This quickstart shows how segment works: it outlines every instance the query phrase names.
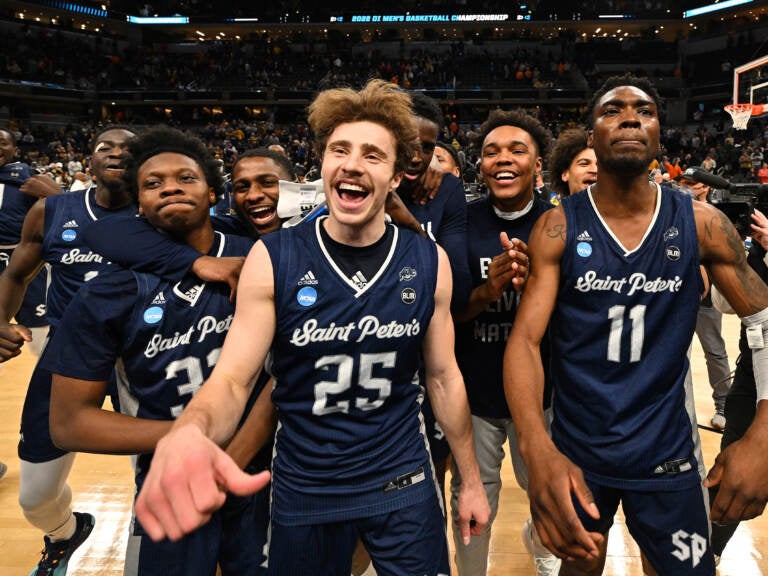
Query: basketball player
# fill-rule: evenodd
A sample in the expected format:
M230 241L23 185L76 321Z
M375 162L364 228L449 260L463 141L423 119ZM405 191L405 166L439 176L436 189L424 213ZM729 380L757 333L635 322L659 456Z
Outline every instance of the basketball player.
M25 215L34 203L36 197L25 192L24 184L33 176L33 172L26 164L16 161L18 150L14 134L10 130L0 129L0 195L2 199L0 210L0 273L6 267L14 248L18 244ZM45 312L45 288L47 273L43 268L32 281L16 315L16 321L30 328L33 351L38 356L48 328ZM5 473L8 467L0 461L0 479Z
M26 164L16 161L18 150L13 133L8 130L0 129L0 197L2 201L0 205L0 272L5 269L16 246L20 241L24 219L27 213L37 200L38 194L42 197L58 193L58 186L46 187L43 178L51 183L51 178L41 177L40 183L35 177L34 171ZM35 355L39 355L47 332L48 326L45 310L45 294L47 278L47 271L42 269L30 283L16 316L16 321L30 329L30 345Z
M137 487L142 486L156 443L210 373L220 351L234 312L226 284L202 282L191 274L180 283L126 270L117 270L89 282L74 298L48 348L45 367L53 373L51 428L54 441L68 450L102 453L139 454L135 466ZM129 143L126 176L130 193L138 200L140 213L156 228L204 253L216 256L245 256L254 242L248 238L213 232L209 211L224 191L222 175L203 142L173 129L161 127L144 131ZM145 535L139 523L133 523L126 556L125 575L176 574L214 576L218 560L224 574L260 574L268 519L268 500L266 492L244 499L232 498L209 524L180 541L155 543ZM121 413L101 408L112 369L117 363Z
M151 537L176 539L206 521L223 500L224 489L243 494L261 488L265 479L241 474L216 444L230 437L269 348L276 385L271 396L280 416L273 459L272 519L269 550L269 574L349 574L353 549L359 535L367 547L378 574L445 574L449 572L444 521L420 419L420 388L412 383L423 353L426 364L429 392L464 479L460 499L460 528L465 543L487 523L488 508L474 456L471 426L463 384L453 354L453 332L449 310L450 272L445 255L434 243L386 223L384 213L385 196L398 185L416 139L408 96L391 84L375 79L359 92L343 89L322 91L310 107L309 119L320 155L329 215L265 237L251 250L241 277L236 314L216 369L158 447L152 467L136 503L137 516Z
M527 489L527 474L517 448L512 420L505 401L502 371L505 344L514 321L518 302L517 290L521 289L527 265L526 243L537 218L553 206L534 194L535 175L542 169L542 156L546 154L552 136L537 119L519 110L507 112L495 110L476 132L476 146L480 153L480 172L489 194L468 205L468 258L473 285L467 308L456 316L456 355L465 383L472 416L475 446L481 477L491 508L491 517L486 529L467 546L462 546L456 537L456 563L461 576L486 574L492 523L498 509L504 444L508 442L516 477L522 489ZM526 536L538 575L543 576L556 575L560 562L531 533L527 523ZM461 483L459 471L453 470L451 482L452 507L455 511Z
M434 155L444 172L447 173L452 174L461 180L461 166L458 154L456 150L451 145L444 142L438 141L435 146Z
M549 171L552 175L551 184L557 195L561 198L580 192L597 181L597 164L594 151L588 144L588 132L582 128L569 128L560 133L552 147L548 162Z
M686 409L684 381L689 367L686 353L693 334L703 284L698 263L706 265L714 281L748 323L760 327L768 301L768 289L747 265L741 240L725 217L710 206L648 181L647 165L659 149L660 97L649 81L627 75L608 79L596 93L587 109L592 124L590 139L599 164L599 181L584 193L574 195L541 217L530 237L531 270L505 355L505 386L521 453L529 469L529 493L534 522L543 542L564 561L560 574L601 574L605 562L606 536L621 501L630 532L659 574L714 575L714 559L709 544L706 505L694 451L693 432ZM740 441L722 453L709 482L722 481L721 493L713 504L712 518L718 521L761 512L768 494L763 479L735 477L761 458L757 441ZM554 391L552 437L548 435L541 409L543 382L539 345L550 320L552 348L551 365ZM768 424L761 419L755 436L768 435Z
M67 305L81 285L109 268L109 263L82 243L82 230L100 217L121 212L128 214L135 213L135 209L123 185L122 177L125 141L134 134L123 127L108 127L95 135L92 146L91 168L98 185L87 190L53 196L36 201L24 220L21 239L0 279L0 361L4 361L17 355L20 347L32 337L25 326L10 324L10 320L19 308L29 281L46 262L50 265L50 284L47 297L47 311L51 335L59 324ZM71 492L66 480L75 455L58 448L50 441L49 414L51 374L41 366L39 361L31 377L22 414L19 448L21 471L19 502L28 521L45 533L42 557L32 576L64 576L69 557L91 532L94 522L93 515L71 511Z

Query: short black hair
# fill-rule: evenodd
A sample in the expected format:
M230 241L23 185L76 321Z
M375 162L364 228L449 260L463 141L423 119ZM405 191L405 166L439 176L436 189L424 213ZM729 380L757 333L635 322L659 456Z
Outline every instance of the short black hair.
M9 128L0 128L0 132L4 132L10 136L10 139L13 146L17 146L17 141L15 133Z
M98 142L100 137L105 133L114 130L124 130L136 134L136 129L131 126L123 124L109 124L102 127L96 131L90 141L89 146L92 153L95 147Z
M272 160L289 175L290 180L296 181L296 173L295 166L287 155L272 149L262 148L248 149L240 155L231 168L231 173L233 173L238 163L245 158L267 158Z
M181 154L194 160L202 169L208 186L212 187L218 200L224 195L224 179L219 164L201 139L176 129L165 126L156 126L144 130L127 142L127 149L128 155L124 161L125 172L123 177L133 201L138 203L138 172L142 164L150 158L159 154L168 152Z
M409 92L411 98L413 111L414 115L418 117L424 118L434 123L441 129L443 124L443 116L441 108L434 99L421 92Z
M472 139L473 144L482 157L482 146L485 139L491 131L502 126L514 126L527 132L536 144L538 156L544 158L547 154L552 138L551 132L541 124L538 119L524 110L520 108L508 111L497 109L492 110L487 119L476 131Z
M463 171L463 167L461 162L457 151L452 145L442 141L437 141L436 146L447 151L452 157L455 163L459 170L460 176Z
M661 117L664 101L655 87L647 77L642 77L636 76L630 73L612 76L606 79L604 83L595 91L586 108L586 116L585 120L587 125L590 129L593 125L595 108L600 99L609 91L621 86L632 86L640 89L650 96L656 106L659 117Z

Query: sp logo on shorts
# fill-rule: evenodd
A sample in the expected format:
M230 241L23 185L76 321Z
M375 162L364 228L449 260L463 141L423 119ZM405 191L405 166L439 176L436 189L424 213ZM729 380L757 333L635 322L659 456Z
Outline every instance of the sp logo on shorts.
M671 554L682 562L687 563L689 560L694 568L699 564L707 551L708 545L708 540L695 533L689 534L683 530L679 530L672 535L672 543L675 549Z

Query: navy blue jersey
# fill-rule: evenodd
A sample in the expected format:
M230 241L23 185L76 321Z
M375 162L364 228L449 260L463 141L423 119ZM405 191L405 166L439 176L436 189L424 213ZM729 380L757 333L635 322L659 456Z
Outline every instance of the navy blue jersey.
M86 246L82 238L82 230L100 218L113 214L130 215L136 213L136 207L132 205L117 209L111 210L98 206L95 200L95 187L86 190L56 195L45 199L44 234L41 256L51 267L48 297L48 319L51 326L57 326L67 306L79 288L85 283L110 268L110 263L98 253L93 251Z
M403 202L422 226L429 238L438 243L447 253L452 268L453 286L451 310L462 310L471 292L470 279L466 256L467 224L466 195L461 181L451 174L444 174L441 184L435 198L423 205L415 203L408 196L402 196Z
M229 287L224 283L206 283L191 275L178 284L155 276L117 269L86 284L75 296L46 352L45 368L68 377L92 381L107 380L115 366L121 412L141 418L167 420L176 418L212 371L232 320L234 309L229 299ZM218 235L210 256L245 256L254 241L241 237Z
M21 192L19 188L33 173L26 164L19 162L13 162L0 166L0 247L7 248L15 247L19 241L24 220L27 213L37 199Z
M456 325L456 357L464 378L472 414L490 418L510 418L504 391L502 374L505 346L515 318L519 300L519 294L510 285L499 300L491 304L472 320ZM488 266L494 257L501 253L500 232L506 232L510 238L518 238L527 243L533 226L541 214L553 206L537 198L528 213L514 220L506 220L496 215L489 198L481 198L468 205L467 246L469 268L472 278L472 288L482 285L487 281Z
M300 525L347 520L390 512L434 496L435 488L419 409L423 390L414 379L420 363L421 345L433 313L438 251L432 242L406 230L394 229L394 241L385 262L364 289L359 287L336 267L322 241L319 230L326 216L263 237L274 271L276 331L272 347L272 373L277 383L272 396L279 418L273 464L273 519L282 525Z
M693 335L703 285L699 267L698 241L691 198L665 187L657 193L657 211L643 240L631 253L624 249L598 214L589 191L571 196L562 202L567 224L567 240L562 258L559 293L551 324L554 391L552 437L559 449L596 482L618 488L639 489L651 486L668 489L700 482L693 453L692 428L685 407L684 379L689 367L687 352Z
M11 162L0 167L0 274L4 271L8 264L14 248L19 242L24 220L29 209L33 206L37 199L21 192L18 187L35 173L27 165L20 162ZM21 306L15 317L18 322L29 327L38 327L47 325L45 297L47 278L47 271L44 267L28 286Z

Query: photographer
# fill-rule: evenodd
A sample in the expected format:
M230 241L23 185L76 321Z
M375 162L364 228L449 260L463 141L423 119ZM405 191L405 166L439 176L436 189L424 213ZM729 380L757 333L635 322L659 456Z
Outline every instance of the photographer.
M725 403L731 386L731 372L725 344L721 334L722 326L722 313L713 306L710 292L702 299L697 317L695 333L699 339L704 352L709 382L713 391L712 395L714 400L715 412L710 421L711 426L722 431L726 425ZM695 200L702 202L707 202L711 186L697 181L684 172L676 180L681 187L690 189L693 193ZM702 266L702 274L707 275L706 271ZM709 278L705 284L710 285Z
M721 451L731 444L742 438L754 419L756 408L756 385L752 363L752 354L748 344L744 326L741 327L739 346L740 354L737 360L732 385L725 404L726 423L721 442ZM760 210L755 209L752 215L752 235L753 241L747 257L748 265L768 284L768 219ZM712 524L712 549L718 562L724 548L738 527L738 523L726 525ZM712 300L715 307L724 313L733 313L732 308L719 292L713 287ZM710 502L714 499L718 488L710 489Z

